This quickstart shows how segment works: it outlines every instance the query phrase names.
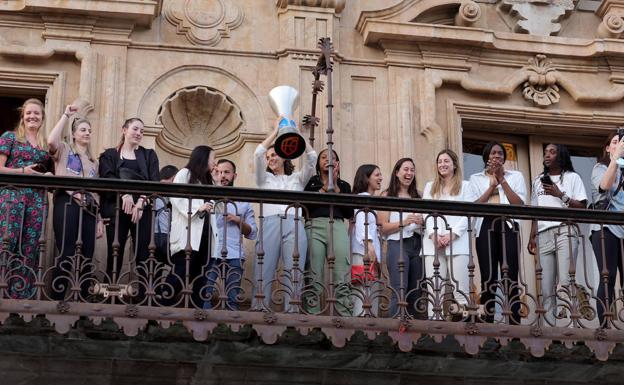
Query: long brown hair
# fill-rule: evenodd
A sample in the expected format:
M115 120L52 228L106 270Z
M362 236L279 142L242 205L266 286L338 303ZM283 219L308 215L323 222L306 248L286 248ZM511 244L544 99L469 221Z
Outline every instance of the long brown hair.
M284 161L283 168L284 166L284 174L286 175L290 175L294 172L295 168L295 167L290 159L283 159ZM268 165L267 164L266 171L272 174L274 174L273 170L270 169ZM267 151L275 148L275 144L271 145L267 148Z
M435 168L436 177L435 178L432 185L431 194L434 199L438 199L442 193L443 180L437 168L437 163L440 156L445 154L449 156L453 163L453 168L452 185L450 193L451 196L455 196L460 194L463 180L461 168L457 154L453 151L449 149L444 149L438 153L436 157Z
M137 117L133 117L126 120L122 126L122 128L129 128L130 124L137 121L141 122L141 124L145 124L144 123L141 119ZM117 147L117 151L121 151L121 149L124 143L125 139L125 135L122 133L120 140Z
M412 158L406 157L400 159L396 162L394 166L390 177L390 181L388 187L386 191L386 195L390 197L398 197L400 189L400 181L396 175L397 173L405 162L410 162L415 168L415 164ZM419 194L417 189L416 174L414 174L414 178L408 187L408 194L413 198L421 198L420 194Z
M598 158L598 163L605 164L603 165L608 166L610 163L611 159L610 155L606 149L609 147L612 140L617 134L618 136L617 132L612 132L607 138L602 147L602 154L600 158Z
M74 134L80 124L84 123L88 124L90 128L92 128L91 123L88 119L84 118L77 118L72 121L71 128L71 134ZM86 154L89 160L93 162L95 158L92 155L91 143L90 141L87 145ZM73 145L75 145L75 140L72 136L71 140Z
M18 110L20 114L19 121L17 126L15 130L16 132L16 140L23 143L26 143L26 129L24 123L24 112L27 105L32 104L39 106L42 112L41 124L38 130L36 138L37 144L40 148L45 149L47 148L47 143L44 137L43 128L42 130L45 120L45 111L43 103L39 99L31 98L26 100L23 104Z

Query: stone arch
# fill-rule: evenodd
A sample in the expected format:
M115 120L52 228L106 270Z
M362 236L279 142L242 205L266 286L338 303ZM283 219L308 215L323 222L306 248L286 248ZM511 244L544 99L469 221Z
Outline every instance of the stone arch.
M262 109L257 97L247 85L234 75L220 68L201 65L185 65L173 69L159 76L147 89L139 103L137 113L143 119L147 128L151 130L156 137L156 141L163 150L175 156L186 156L191 152L181 141L171 140L177 135L169 135L164 130L162 119L166 111L177 98L185 98L189 97L197 102L194 98L211 98L225 104L224 108L232 110L234 115L227 124L228 133L216 143L193 143L195 144L208 144L214 147L220 155L230 154L240 150L247 139L258 136L249 131L249 122L263 121ZM172 119L164 119L170 123ZM224 121L228 120L221 116Z

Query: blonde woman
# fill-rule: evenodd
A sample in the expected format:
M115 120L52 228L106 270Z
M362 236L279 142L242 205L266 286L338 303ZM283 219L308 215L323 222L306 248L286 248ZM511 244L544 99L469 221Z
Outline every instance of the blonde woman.
M30 298L34 297L36 289L34 285L36 278L36 270L39 253L38 244L47 210L46 190L33 188L12 189L0 190L0 222L1 234L8 239L8 247L2 249L3 253L8 253L14 268L11 273L8 290L8 296L12 298ZM0 173L39 175L49 171L50 161L42 131L45 115L43 103L37 99L27 99L20 109L20 119L15 132L9 131L0 136Z
M76 255L76 243L79 237L82 243L80 252L85 261L91 261L94 251L96 238L103 237L103 223L98 211L98 195L88 193L84 197L71 191L57 189L54 194L53 225L55 232L55 243L59 253L52 281L51 298L57 300L65 299L66 289L72 285L69 278L59 279L60 276L66 276L77 267L72 265L71 259ZM50 133L47 140L49 153L55 162L55 175L88 178L97 177L98 164L90 148L92 128L90 123L87 119L81 118L75 119L71 125L71 142L62 141L63 131L69 120L79 108L74 105L68 105L56 125ZM81 296L86 299L90 282L87 270L93 270L93 265L88 263L83 265L83 270L80 277L82 289ZM74 263L83 263L77 258Z
M443 217L427 216L425 220L425 234L423 238L423 251L425 258L425 269L428 279L432 280L433 288L440 288L443 296L446 283L453 284L454 304L462 307L466 305L469 291L468 263L469 245L469 236L467 232L467 218L459 216L447 216ZM452 150L446 149L439 152L436 158L436 176L434 180L427 183L424 190L423 199L454 201L468 201L468 182L462 180L462 173L457 155ZM433 306L429 306L429 318L440 319L440 313L434 311ZM445 301L441 298L429 298L436 305L441 307ZM454 309L453 314L454 318L461 316L460 309ZM433 267L437 256L439 264L437 270ZM436 281L438 273L441 281Z

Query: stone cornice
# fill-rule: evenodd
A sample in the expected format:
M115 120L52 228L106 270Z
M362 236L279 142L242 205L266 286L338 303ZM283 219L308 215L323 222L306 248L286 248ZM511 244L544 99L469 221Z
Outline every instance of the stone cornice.
M487 48L511 52L538 53L547 52L550 56L583 57L591 57L612 55L617 56L624 55L624 42L617 39L585 39L558 37L545 37L505 32L497 32L483 29L441 25L437 25L379 20L365 20L358 24L358 31L363 36L365 44L371 46L377 45L385 41L418 42L423 42L435 44L450 44L465 47L469 46Z
M340 13L345 8L346 4L346 0L277 0L275 5L279 8L285 8L292 5L293 6L313 7L322 8L329 8L334 9L335 13Z
M38 14L45 13L54 13L66 15L81 15L112 18L130 20L137 25L147 27L151 26L152 21L159 15L160 10L163 0L71 0L50 2L50 0L15 0L8 2L0 2L0 11L19 12L34 13Z

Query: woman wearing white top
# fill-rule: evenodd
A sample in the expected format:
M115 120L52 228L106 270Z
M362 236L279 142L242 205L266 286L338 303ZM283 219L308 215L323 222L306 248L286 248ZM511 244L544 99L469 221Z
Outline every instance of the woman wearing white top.
M468 218L461 216L445 216L444 218L431 215L425 218L425 231L423 239L423 252L425 260L425 269L432 289L430 295L435 295L437 287L441 290L439 298L429 298L431 305L428 311L429 317L435 319L442 319L442 310L444 290L447 284L453 284L454 299L453 304L459 305L459 309L451 310L452 316L461 316L460 309L468 304L469 286L468 268L469 252L469 237L467 231ZM452 150L446 149L438 152L436 164L436 176L434 180L427 183L423 193L423 199L455 201L467 201L468 187L468 182L462 180L462 172L457 155ZM440 267L433 267L437 258Z
M189 277L189 284L193 289L191 306L202 308L206 299L206 293L200 294L200 290L206 286L206 278L203 271L207 265L212 244L210 222L208 218L213 207L212 203L199 199L192 199L190 203L188 198L178 197L172 197L170 200L172 208L171 215L170 248L173 271L166 279L166 287L162 289L163 304L172 305L179 300L174 296L181 291L187 273ZM212 185L213 183L211 172L216 165L215 160L215 153L210 146L201 145L194 148L186 166L178 171L172 183ZM164 292L165 289L173 290L173 293ZM187 257L189 272L186 271ZM190 249L190 253L186 250Z
M485 305L485 322L494 323L495 304L498 300L500 305L504 305L503 313L512 313L507 322L511 324L520 324L520 291L518 286L519 262L519 224L518 220L513 220L511 227L509 222L501 223L501 217L490 216L483 218L475 218L476 250L479 262L481 278L481 304ZM484 170L470 176L470 200L479 203L487 203L521 205L526 201L527 191L523 175L518 171L504 169L504 164L506 160L506 152L502 144L495 142L489 142L485 147L483 154ZM502 304L500 297L497 301L496 290L507 287L507 298ZM507 283L499 281L499 269L508 279Z
M392 289L389 313L391 317L398 316L398 298L404 298L407 303L406 313L419 319L425 313L417 310L418 300L421 296L420 283L423 278L422 260L420 255L421 249L421 226L423 222L423 215L414 213L401 213L397 211L387 212L382 210L378 214L378 221L381 227L381 233L387 238L387 258L386 262L388 270L390 285ZM383 192L382 196L416 199L421 198L417 190L414 161L410 158L401 158L396 163L393 169L388 189Z
M352 269L362 265L366 271L366 266L375 270L378 278L378 267L381 260L381 250L377 227L376 212L372 210L367 212L358 209L355 216L355 223L352 230L351 240L352 262ZM371 303L370 315L376 316L378 311L380 289L374 278L363 272L352 278L353 287L353 316L363 315L363 302ZM383 179L381 172L376 165L366 164L359 167L354 178L353 193L360 195L373 195L381 189L381 183ZM365 264L365 259L370 262Z
M262 279L263 284L264 306L268 310L272 297L271 286L274 280L279 281L284 298L284 311L289 312L298 312L297 305L291 303L291 297L299 298L300 287L303 281L303 274L296 276L297 270L302 271L304 267L307 253L307 241L302 214L300 209L291 208L286 212L288 205L270 204L264 204L261 208L263 217L261 239L256 245L257 253L264 252L261 265L256 259L255 272L255 279L257 283ZM256 149L254 156L256 185L260 188L265 189L303 191L310 178L314 175L317 154L306 142L306 152L303 159L302 170L295 172L291 160L286 160L277 155L272 145L277 136L280 117L276 122L274 129ZM285 276L281 277L276 276L280 256L283 256L283 268ZM293 281L298 281L298 287L294 287ZM297 239L297 247L295 250L295 239ZM299 256L295 264L295 255Z

